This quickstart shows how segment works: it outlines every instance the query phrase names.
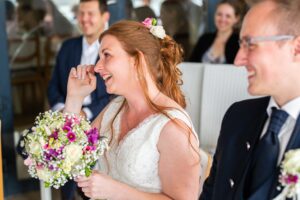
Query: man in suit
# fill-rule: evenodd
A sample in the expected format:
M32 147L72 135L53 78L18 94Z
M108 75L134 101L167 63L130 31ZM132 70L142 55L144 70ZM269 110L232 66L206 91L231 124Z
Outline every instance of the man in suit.
M300 71L300 25L299 18L300 0L264 0L254 5L245 16L240 34L240 48L235 59L235 65L245 67L248 73L248 92L253 95L268 96L260 98L238 102L234 104L229 108L224 117L213 163L210 174L205 182L200 199L204 200L211 199L216 200L249 199L272 199L280 192L278 179L280 174L280 164L284 157L284 153L291 149L300 148L300 81L299 77Z
M76 67L78 65L88 65L95 64L98 59L99 44L98 39L109 19L109 14L107 8L106 0L80 0L80 1L77 19L83 35L79 37L69 39L64 42L57 56L56 63L51 80L50 80L48 88L48 100L52 110L59 110L63 109L67 91L67 82L69 73L72 67ZM84 101L84 105L82 109L82 114L86 115L89 120L93 120L98 114L107 104L109 100L109 96L106 92L106 89L103 81L98 74L97 79L97 88L91 95L86 97Z
M82 36L67 40L63 43L56 60L56 64L48 88L48 100L52 110L60 110L64 108L64 103L66 99L67 89L67 84L69 73L72 67L75 67L79 65L88 65L95 64L99 57L99 44L98 39L109 19L109 12L108 12L106 0L80 0L77 16L78 22L83 34ZM110 96L107 94L105 84L98 74L97 76L97 86L95 91L85 98L81 114L85 115L89 120L93 120L101 111L105 107L109 101ZM67 200L74 199L74 193L76 186L73 181L69 181L62 189L62 199Z

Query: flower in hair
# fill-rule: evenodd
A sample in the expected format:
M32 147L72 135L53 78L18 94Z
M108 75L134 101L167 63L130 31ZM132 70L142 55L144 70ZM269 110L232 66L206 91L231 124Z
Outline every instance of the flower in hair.
M151 33L152 34L157 37L161 39L165 39L164 38L166 35L165 31L163 27L164 26L157 25L157 20L154 18L147 18L142 22L143 24L143 25L149 29Z

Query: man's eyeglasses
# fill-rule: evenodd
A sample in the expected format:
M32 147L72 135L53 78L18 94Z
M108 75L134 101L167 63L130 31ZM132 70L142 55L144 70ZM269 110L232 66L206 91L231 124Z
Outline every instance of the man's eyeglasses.
M271 41L275 41L290 40L295 38L295 36L291 35L276 35L274 36L263 36L249 37L245 37L239 40L240 49L241 48L243 48L248 50L251 46L251 45L255 44L259 42Z

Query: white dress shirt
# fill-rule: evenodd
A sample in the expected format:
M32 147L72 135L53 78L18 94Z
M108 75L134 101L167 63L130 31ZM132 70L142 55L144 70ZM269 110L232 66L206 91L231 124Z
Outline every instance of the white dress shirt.
M284 105L280 108L273 98L271 97L267 108L267 112L268 116L270 116L272 111L272 107L276 107L277 109L281 109L287 112L289 115L286 121L283 125L278 135L280 144L280 150L278 158L278 165L279 165L283 157L286 148L291 136L296 124L296 121L299 115L300 111L300 97L298 97L290 101ZM261 137L261 139L266 132L270 121L270 117L269 117L266 122L263 129Z

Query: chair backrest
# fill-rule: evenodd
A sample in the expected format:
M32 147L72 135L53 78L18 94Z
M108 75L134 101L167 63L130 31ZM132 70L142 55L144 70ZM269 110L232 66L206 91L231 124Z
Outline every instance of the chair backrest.
M227 109L235 102L246 99L253 98L248 94L247 89L248 84L247 81L247 74L245 68L238 68L231 65L212 65L206 64L204 70L201 101L200 111L200 127L199 132L201 145L205 149L213 151L216 145L220 130L223 117Z
M231 65L208 64L196 63L181 63L179 67L183 73L182 77L183 81L182 89L186 97L187 105L186 109L192 119L195 129L199 136L201 147L209 152L213 153L215 149L221 126L221 122L226 111L232 103L245 99L254 98L248 94L247 89L248 84L247 81L247 75L244 68L238 68Z
M187 105L186 109L190 116L192 120L195 130L199 133L200 111L200 106L202 87L203 75L204 69L204 65L199 63L182 63L179 67L182 72L182 76L183 84L181 88L183 91L186 98Z
M30 68L36 68L37 70L41 70L40 67L41 67L40 48L40 40L39 36L34 36L23 40L20 38L10 38L8 44L10 60L10 66L12 70L20 70Z

